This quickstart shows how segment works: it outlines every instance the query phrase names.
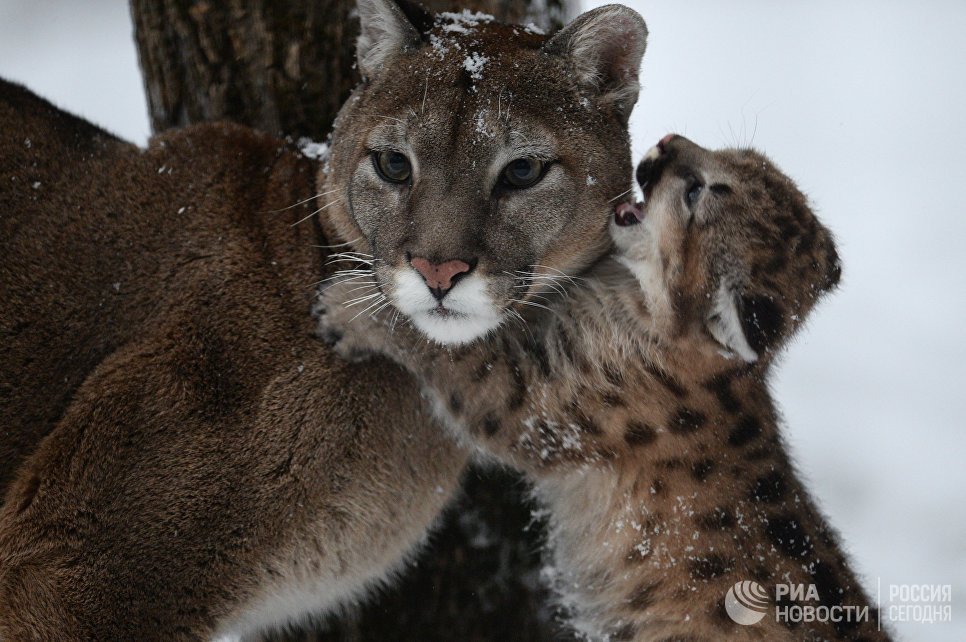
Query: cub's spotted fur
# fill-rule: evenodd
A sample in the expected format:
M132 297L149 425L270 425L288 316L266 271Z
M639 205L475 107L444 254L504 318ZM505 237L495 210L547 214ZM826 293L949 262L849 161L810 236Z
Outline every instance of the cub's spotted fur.
M328 291L324 331L342 333L339 349L344 354L384 351L419 375L448 425L483 451L532 473L537 493L550 510L557 585L578 629L595 638L615 640L883 640L872 608L869 621L787 625L770 616L753 626L738 625L725 613L724 596L737 581L754 580L769 588L778 583L815 584L823 606L870 606L832 532L800 483L785 452L766 378L775 354L790 338L819 298L838 283L840 268L832 237L814 216L796 186L757 151L707 151L681 137L668 136L651 152L637 169L646 205L620 204L611 231L618 252L581 278L545 282L567 296L551 300L543 317L532 316L525 332L501 333L469 348L451 351L433 349L406 328L390 329L380 316L352 318L339 304L344 285Z

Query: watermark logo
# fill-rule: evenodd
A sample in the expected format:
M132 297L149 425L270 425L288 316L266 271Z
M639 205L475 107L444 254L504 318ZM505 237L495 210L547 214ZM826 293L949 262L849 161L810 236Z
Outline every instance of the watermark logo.
M912 622L924 624L932 624L952 621L952 586L948 584L893 584L888 586L888 609L882 609L884 615L888 620L896 622ZM879 591L881 598L881 585Z
M733 585L726 594L725 601L725 609L730 618L738 624L747 626L756 624L763 619L769 610L769 597L765 588L756 582L752 581L740 581Z
M770 613L777 622L793 624L818 622L833 623L851 622L856 623L873 621L881 631L882 621L927 623L948 622L952 620L952 590L949 584L895 584L889 586L887 608L883 610L881 581L878 587L874 611L868 605L862 606L823 602L816 585L783 583L774 585L772 593L757 581L739 581L728 589L724 601L726 613L736 623L745 626L756 625Z

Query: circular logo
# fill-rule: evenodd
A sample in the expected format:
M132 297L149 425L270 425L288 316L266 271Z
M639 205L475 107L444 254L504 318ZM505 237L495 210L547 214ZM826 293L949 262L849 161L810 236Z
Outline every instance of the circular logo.
M731 619L741 625L753 625L762 620L769 609L769 596L764 587L753 581L740 581L730 588L725 598L725 609Z

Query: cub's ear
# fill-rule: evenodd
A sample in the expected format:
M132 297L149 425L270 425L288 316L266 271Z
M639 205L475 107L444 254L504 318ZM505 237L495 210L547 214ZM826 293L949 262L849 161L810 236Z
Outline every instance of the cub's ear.
M356 52L359 69L364 79L370 79L380 72L388 60L400 52L419 47L421 43L420 33L407 16L400 4L393 0L358 0L357 6L360 19L360 32L357 42ZM411 6L404 8L416 11Z
M736 356L748 363L757 361L758 355L749 343L744 331L737 303L737 295L729 285L722 281L715 295L710 311L706 320L706 327L711 336L717 341L726 352Z
M600 94L601 100L613 102L625 122L638 98L639 88L638 80L641 61L646 48L647 26L641 16L633 10L621 5L607 5L582 14L550 39L544 46L545 52L569 57L575 66L579 84Z

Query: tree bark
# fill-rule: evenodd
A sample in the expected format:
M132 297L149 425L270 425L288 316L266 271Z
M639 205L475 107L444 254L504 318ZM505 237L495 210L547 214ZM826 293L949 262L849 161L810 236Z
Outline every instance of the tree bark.
M130 0L152 127L155 132L204 121L231 120L276 135L324 140L341 105L358 79L354 66L354 49L358 26L353 0ZM430 0L424 3L431 11L480 10L508 22L531 22L548 31L556 30L567 20L567 0Z
M354 0L130 0L152 126L155 132L204 121L231 120L282 137L324 140L341 105L357 81L353 48L358 30ZM558 627L540 578L543 527L534 521L522 477L511 473L473 468L466 475L463 497L449 509L430 545L401 579L351 614L270 638L277 641L354 640L418 640L422 641L547 640L568 638ZM433 12L467 9L489 13L506 22L533 23L550 33L568 20L568 0L431 0L425 3Z

